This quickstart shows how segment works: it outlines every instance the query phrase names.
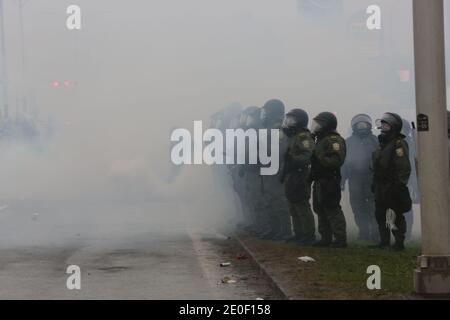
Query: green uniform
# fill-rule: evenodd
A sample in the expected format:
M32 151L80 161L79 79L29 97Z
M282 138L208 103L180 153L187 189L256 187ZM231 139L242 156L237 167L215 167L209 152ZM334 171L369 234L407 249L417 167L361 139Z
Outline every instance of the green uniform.
M233 188L236 194L239 199L243 216L243 220L242 223L247 226L252 224L252 215L249 209L247 199L248 198L247 193L245 177L240 175L241 168L245 165L233 165L229 167L229 169L233 184Z
M327 243L331 243L334 237L336 242L346 244L346 221L340 204L341 198L341 168L345 161L346 155L346 146L345 141L337 132L331 132L317 138L315 148L312 159L312 175L314 183L313 190L313 208L318 216L318 222L319 232L322 238L320 242Z
M291 222L287 202L284 193L283 185L280 182L281 169L276 175L271 175L261 176L262 180L263 196L263 210L265 215L269 219L272 231L267 236L268 238L277 239L287 238L291 236L292 232L291 227ZM279 161L280 167L283 162L287 147L287 137L279 130ZM270 146L271 137L270 130L273 129L281 129L281 122L276 122L266 128L269 130L268 136L269 138L268 151L270 155Z
M265 232L270 231L270 225L268 219L264 214L263 209L263 203L262 182L260 174L260 169L258 165L247 165L245 173L246 195L246 202L248 206L249 211L252 218L253 231L259 234Z
M303 130L288 139L288 149L286 153L282 176L282 180L284 183L285 194L288 201L289 211L292 218L292 222L295 236L300 243L307 244L312 244L315 240L315 223L313 214L310 206L311 184L309 180L310 173L311 159L314 149L314 141L309 130Z
M411 209L411 200L409 191L407 186L411 172L411 166L409 158L409 149L404 136L400 134L386 142L381 141L380 145L373 154L373 169L374 173L373 186L373 190L375 195L376 217L378 224L380 234L381 244L386 245L390 245L390 232L386 225L386 211L391 208L396 214L395 225L398 229L393 231L394 236L398 244L403 244L406 231L406 223L403 214Z

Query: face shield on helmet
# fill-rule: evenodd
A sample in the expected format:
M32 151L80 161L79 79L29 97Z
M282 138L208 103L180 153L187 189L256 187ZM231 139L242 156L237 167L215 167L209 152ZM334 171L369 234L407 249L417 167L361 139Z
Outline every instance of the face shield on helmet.
M354 127L357 123L361 122L365 122L371 124L372 124L372 120L370 116L366 114L359 114L355 116L354 116L351 121L351 126Z
M220 118L216 120L214 124L215 128L220 129L222 129L224 125L224 120L221 118Z
M365 133L369 133L372 129L372 120L369 115L365 114L359 114L354 117L353 118L351 122L351 126L354 132L363 134Z
M229 129L235 129L239 128L240 122L240 118L235 118L231 120L229 125Z
M247 121L248 117L248 114L244 113L243 114L242 113L239 121L240 125L241 126L246 126Z
M386 121L382 119L378 119L376 122L377 130L378 128L381 132L386 134L387 133L391 132L392 129L392 125L387 122Z
M297 125L298 124L296 119L293 116L287 115L284 119L282 126L284 128L295 128Z
M260 120L264 122L266 120L267 114L266 110L263 108L262 110L261 108L260 116Z
M323 128L323 125L318 122L317 120L313 119L311 125L311 131L313 134L317 134L321 132Z
M394 114L388 113L384 113L386 114L383 114L382 118L377 120L376 123L377 128L383 133L386 133L390 131L396 131L400 132L402 128L402 122L401 118L400 118Z
M372 129L372 128L371 124L370 124L366 122L360 122L355 124L354 128L359 131L367 131L371 129Z
M258 120L251 116L248 116L246 120L246 124L245 124L247 128L255 128L258 122Z

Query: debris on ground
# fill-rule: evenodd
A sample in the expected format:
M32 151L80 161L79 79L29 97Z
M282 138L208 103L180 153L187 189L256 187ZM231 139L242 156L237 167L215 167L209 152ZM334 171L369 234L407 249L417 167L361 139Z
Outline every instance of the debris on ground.
M247 258L246 254L242 253L243 254L238 254L236 257L237 260L242 260L247 259Z
M302 262L308 263L309 262L316 262L316 260L308 256L302 256L304 257L299 257L298 260Z
M224 262L220 264L220 267L226 267L231 266L231 263L229 262Z
M226 277L222 278L222 283L226 284L230 284L238 282L236 280L229 278L231 277L225 276Z

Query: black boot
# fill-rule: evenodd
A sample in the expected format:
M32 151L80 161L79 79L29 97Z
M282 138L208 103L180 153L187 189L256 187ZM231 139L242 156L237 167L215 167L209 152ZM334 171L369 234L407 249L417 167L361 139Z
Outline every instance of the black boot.
M405 249L404 243L405 239L405 237L400 236L395 238L395 242L393 246L392 245L392 250L397 251L404 251Z
M380 240L379 244L370 246L368 247L371 248L386 249L390 248L391 237L391 233L389 229L384 225L379 226L379 234Z
M393 245L392 250L397 251L404 251L405 249L405 248L404 244L399 242L398 244L397 242Z
M373 245L368 246L368 248L375 249L388 249L390 248L390 244L389 243L381 242L379 244Z
M316 247L330 247L331 245L331 240L323 239L321 239L321 240L314 243L313 246Z
M335 241L331 243L330 247L333 248L347 248L347 246L348 246L346 241Z

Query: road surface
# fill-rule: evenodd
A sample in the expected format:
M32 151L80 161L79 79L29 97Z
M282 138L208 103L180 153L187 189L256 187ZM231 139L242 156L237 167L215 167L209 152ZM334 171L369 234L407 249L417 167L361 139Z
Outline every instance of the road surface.
M235 259L243 252L233 240L211 229L198 231L187 223L187 218L180 213L180 207L165 204L140 206L126 206L112 205L108 207L87 205L83 208L68 209L68 205L59 205L20 201L11 201L0 206L0 299L249 299L253 300L257 298L272 299L278 298L248 259ZM69 265L78 265L81 270L81 290L68 290L66 284L67 277L66 270ZM175 218L164 221L156 219L154 213ZM225 284L221 282L225 276L237 282ZM220 267L220 262L232 262L231 267Z

